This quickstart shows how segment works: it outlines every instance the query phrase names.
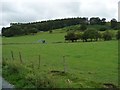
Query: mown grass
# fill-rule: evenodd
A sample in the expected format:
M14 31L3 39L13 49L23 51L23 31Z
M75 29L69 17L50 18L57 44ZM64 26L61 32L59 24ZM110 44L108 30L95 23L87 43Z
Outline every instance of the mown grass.
M53 32L54 33L50 34L47 32L43 33L39 33L36 35L32 35L16 37L8 38L3 38L3 43L18 43L23 42L25 43L30 42L28 43L36 42L40 39L45 39L47 43L48 44L26 44L14 45L16 44L10 45L3 45L2 50L3 48L3 52L2 52L4 60L6 63L4 67L3 68L3 76L12 83L18 87L57 87L62 88L69 87L76 88L81 87L79 88L96 87L103 87L104 82L105 83L110 83L114 85L118 86L118 41L116 40L108 41L90 42L82 43L84 42L70 43L64 43L64 35L67 33ZM12 71L7 68L10 68L15 65L12 64L17 64L18 70L20 70L18 74L14 73L10 75L8 74ZM65 56L67 73L65 74L60 72L64 70L63 56ZM19 53L20 52L21 52L23 63L22 65L20 64ZM15 60L13 62L11 55L11 51L13 51ZM40 67L38 70L39 62L39 54L41 57L40 63ZM51 71L61 71L57 73L51 73ZM54 42L63 42L61 43L52 43ZM34 83L37 82L37 84ZM13 77L15 78L10 78Z

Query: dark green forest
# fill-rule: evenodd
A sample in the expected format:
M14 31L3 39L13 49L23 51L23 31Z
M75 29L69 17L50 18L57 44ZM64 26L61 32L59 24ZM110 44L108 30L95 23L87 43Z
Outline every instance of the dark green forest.
M86 17L80 18L82 17L79 17L75 18L67 18L61 19L49 20L37 22L25 23L10 23L10 27L5 27L7 28L3 27L2 30L2 36L8 37L17 36L23 35L34 34L41 31L48 31L53 32L50 30L57 29L69 26L76 25L81 25L80 30L82 31L86 30L89 25L101 25L101 28L98 30L103 31L104 31L108 29L114 29L116 30L120 28L120 26L116 19L112 19L110 22L106 22L106 18L99 19L101 18L97 17L91 17L88 21L88 18Z

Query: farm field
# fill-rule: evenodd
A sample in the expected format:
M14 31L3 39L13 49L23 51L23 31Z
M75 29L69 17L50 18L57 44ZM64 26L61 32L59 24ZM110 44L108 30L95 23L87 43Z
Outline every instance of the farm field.
M67 33L61 32L54 32L51 34L47 32L42 32L35 35L30 35L14 37L8 37L10 38L3 37L2 40L3 44L6 43L6 44L2 46L3 69L3 77L13 84L17 87L25 87L23 88L30 87L37 87L67 88L91 88L98 87L96 88L109 87L104 85L109 84L116 86L118 86L118 41L116 40L107 41L89 42L85 42L65 43L64 40L64 35ZM43 44L37 41L42 40L42 39L46 40L46 44ZM31 43L29 44L14 44L16 43ZM11 54L11 50L13 52L14 60L13 59ZM21 53L21 59L20 61L19 52ZM63 73L64 69L66 73ZM10 43L15 43L13 44L8 44Z

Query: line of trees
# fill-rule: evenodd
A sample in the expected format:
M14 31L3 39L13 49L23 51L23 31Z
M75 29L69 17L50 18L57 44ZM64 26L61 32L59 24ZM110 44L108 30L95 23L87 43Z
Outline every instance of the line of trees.
M77 42L75 41L79 40L83 40L83 42L94 41L102 40L102 38L105 42L106 41L112 40L113 36L113 34L108 30L107 30L103 33L102 33L97 30L93 29L89 29L87 30L83 31L85 32L79 33L81 32L77 33L72 31L73 32L68 32L66 36L65 34L65 41ZM116 35L116 38L117 40L120 39L120 32L119 29Z
M39 31L35 28L33 27L29 28L31 27L21 27L17 25L15 25L10 27L4 28L2 28L2 36L10 37L20 35L25 35L32 34L33 35Z
M38 22L28 23L13 23L9 24L12 26L6 28L2 28L2 35L8 37L19 35L25 35L38 32L41 31L49 31L55 29L62 28L67 26L76 25L82 23L83 23L87 24L88 20L88 18L81 18L77 17L79 18L71 18L61 19L51 20Z
M9 24L12 26L6 28L2 28L2 35L8 37L19 35L35 34L36 33L40 31L49 31L55 29L62 28L67 26L76 25L81 25L81 29L84 30L86 29L86 26L90 24L91 25L105 25L106 23L106 19L104 18L100 19L99 17L91 17L89 21L87 17L80 18L82 17L78 17L76 18L69 18L61 19L51 20L38 22L28 23L13 23ZM120 26L116 24L118 24L116 19L112 19L111 22L111 26L110 28L114 29L118 29L118 26ZM105 29L104 27L102 30Z

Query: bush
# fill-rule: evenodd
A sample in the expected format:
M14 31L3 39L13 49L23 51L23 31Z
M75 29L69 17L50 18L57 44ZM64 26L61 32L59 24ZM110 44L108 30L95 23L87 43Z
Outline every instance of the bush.
M112 40L112 33L111 32L107 30L107 32L106 30L103 34L103 38L105 41Z
M49 29L49 33L52 33L54 31L50 30Z

